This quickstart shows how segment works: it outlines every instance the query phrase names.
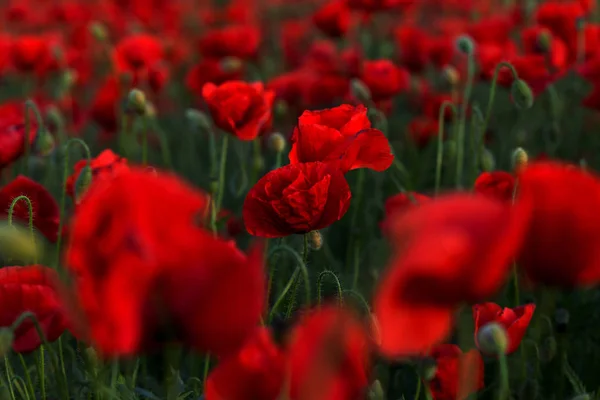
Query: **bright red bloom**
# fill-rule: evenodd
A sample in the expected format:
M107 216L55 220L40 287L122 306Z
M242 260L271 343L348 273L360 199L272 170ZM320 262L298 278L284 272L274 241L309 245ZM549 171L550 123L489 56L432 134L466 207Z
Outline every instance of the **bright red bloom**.
M478 195L457 194L438 198L394 216L388 223L391 241L397 253L386 276L382 279L374 301L374 310L379 322L382 352L390 357L417 354L444 340L450 331L454 309L463 302L477 303L496 293L503 284L508 273L510 264L521 245L527 222L528 210L522 207L514 208L507 204Z
M600 217L596 211L600 204L600 181L597 176L573 166L554 162L531 163L520 175L517 202L532 209L531 221L518 262L519 267L523 268L532 281L559 287L575 287L583 285L593 285L600 282L600 233L597 228L600 223Z
M117 155L109 149L103 151L95 158L91 160L90 166L92 174L92 184L102 181L110 179L117 174L121 172L129 169L127 163L126 159ZM88 160L80 160L73 167L74 171L72 175L69 176L65 184L67 194L74 198L75 196L75 184L79 176L82 169L88 164Z
M566 2L548 1L539 5L536 9L536 19L537 23L550 29L554 35L561 39L566 43L572 43L577 38L577 20L585 18L585 12L580 3L575 1ZM573 49L575 52L571 54L571 60L575 59L577 49Z
M323 5L313 16L313 22L317 28L318 28L328 36L335 38L344 36L348 30L350 25L350 11L342 0L333 0Z
M117 67L119 71L129 71L136 73L147 70L163 59L164 55L164 51L162 43L156 37L145 34L139 34L126 37L119 42L115 49L115 59Z
M13 200L19 196L24 195L28 197L32 204L33 218L33 226L51 242L56 242L59 223L59 213L58 206L55 200L45 187L38 183L24 176L20 175L5 186L0 189L0 197L1 211L3 215L8 215L9 208ZM21 200L15 204L13 211L13 219L23 224L27 225L29 221L29 208L26 201Z
M351 196L350 190L342 171L323 162L310 162L287 165L272 171L259 180L249 192L245 200L243 208L243 217L246 228L251 235L273 238L282 237L293 234L303 234L315 230L322 229L341 219L349 208Z
M38 70L48 63L52 56L51 53L51 43L48 37L44 36L31 36L21 35L23 36L18 36L13 39L11 52L12 62L16 69L23 72L30 72Z
M25 136L24 116L25 110L22 103L7 103L0 106L0 169L5 167L11 164L24 154ZM31 148L33 148L33 144L36 138L37 124L33 115L30 115L30 128L29 137Z
M218 86L208 82L202 89L202 95L209 108L215 124L220 128L234 135L241 140L253 140L263 131L269 127L272 117L271 111L274 99L274 92L264 90L262 83L248 83L241 81L230 81Z
M427 383L432 396L434 400L466 400L471 393L466 393L461 386L460 378L462 372L471 379L474 384L472 389L478 391L484 388L484 365L480 353L476 350L471 350L464 354L457 345L450 344L439 345L432 349L430 355L436 362L436 373L433 379Z
M477 193L482 194L501 201L511 202L513 198L515 183L515 179L513 175L507 172L501 171L495 171L493 172L484 172L479 175L474 184L474 191Z
M489 303L477 304L472 307L475 330L475 341L478 342L478 335L479 329L492 322L498 323L504 327L507 333L508 341L508 347L505 354L514 353L518 348L525 334L531 320L536 307L536 304L529 304L512 309L508 308L503 308L497 304L488 302Z
M290 163L295 164L305 162L320 161L338 164L343 172L359 168L368 168L378 171L382 171L390 167L393 161L393 157L388 140L379 130L371 128L371 124L367 116L367 109L363 106L342 105L334 108L317 111L305 111L300 117L296 128L291 139L292 145L289 155Z
M410 75L408 71L395 65L390 60L383 59L379 60L365 61L363 65L363 70L360 78L370 90L372 99L375 101L385 100L395 96L409 88L410 82Z
M239 25L235 26L230 26L219 29L213 29L201 39L199 45L200 53L207 58L220 58L230 56L245 60L255 59L257 55L261 39L261 35L260 31L257 27L250 25Z
M24 312L31 312L35 315L46 338L50 342L56 341L69 326L64 309L57 291L58 274L50 268L39 265L33 265L24 267L16 266L5 267L0 269L0 301L3 306L0 315L0 326L9 328ZM13 350L18 353L26 353L36 350L42 343L34 324L30 319L26 319L14 332Z

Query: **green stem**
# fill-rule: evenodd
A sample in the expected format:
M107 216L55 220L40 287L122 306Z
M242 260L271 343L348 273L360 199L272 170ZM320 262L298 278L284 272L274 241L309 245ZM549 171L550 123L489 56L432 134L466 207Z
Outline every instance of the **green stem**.
M352 262L353 278L352 288L356 289L360 272L360 238L355 238L356 235L358 216L361 206L365 183L366 173L364 168L360 168L358 174L356 188L357 195L352 205L353 207L350 225L350 237L349 239L346 257L347 263Z
M148 164L148 131L149 127L148 118L150 117L144 116L142 122L143 122L142 131L142 165L145 166Z
M318 275L317 284L317 300L319 307L322 303L322 288L323 280L326 276L330 276L333 280L337 290L338 298L338 302L339 306L343 306L343 292L341 284L337 276L333 271L329 270L325 270Z
M31 110L35 114L36 120L38 127L38 131L36 137L43 132L43 120L40 112L37 106L33 100L29 99L24 103L24 122L25 126L24 149L24 155L22 165L22 174L26 176L28 175L29 163L28 162L31 150L31 137L30 132L31 128L30 115L29 111Z
M256 160L261 157L261 146L260 137L258 137L252 141L253 152L251 183L253 186L257 182L260 171L260 164Z
M33 206L31 200L25 195L18 196L12 201L8 211L8 224L12 227L13 223L14 208L18 202L22 200L27 203L28 211L28 227L33 245L35 246L35 239L33 221ZM34 264L37 264L37 251L34 257Z
M63 174L59 215L59 223L57 240L56 245L56 256L54 265L57 269L60 263L62 232L65 218L66 196L66 184L69 174L69 152L71 145L75 143L80 145L84 150L88 162L87 166L89 167L92 159L89 147L87 145L84 141L78 138L72 138L67 141L64 149Z
M12 399L14 400L16 399L13 387L13 383L12 382L13 380L11 376L11 371L12 371L9 364L8 356L5 355L4 358L6 374L6 377L9 390Z
M508 68L511 72L514 80L518 80L518 74L516 70L513 65L508 62L500 62L496 67L494 73L489 96L487 108L484 121L482 126L482 130L484 134L487 129L491 115L495 98L497 84L499 73L502 68Z
M220 209L221 209L224 191L225 183L225 176L226 168L227 154L229 137L226 133L223 137L221 152L221 156L219 170L219 175L217 195L216 202L216 210L217 214Z
M37 367L38 375L40 382L41 394L42 400L46 400L46 386L45 381L46 383L45 370L45 358L44 345L42 344L39 349Z
M24 371L27 384L31 397L31 398L35 399L36 397L35 392L35 388L33 384L29 370L24 358L23 358L22 354L19 353L19 358Z
M474 71L475 63L473 54L469 53L467 56L467 80L463 95L463 100L462 102L457 141L457 155L456 174L455 178L456 188L459 189L462 187L462 176L464 161L464 147L467 112L472 91L474 76Z
M300 283L300 279L296 278L292 289L291 298L288 304L286 315L286 319L290 318L294 308L296 304L296 295L298 287ZM309 250L309 233L303 235L303 243L302 264L304 267L305 271L307 263ZM305 280L304 284L308 289L306 293L306 307L310 307L310 289L308 277L308 271L305 276Z
M283 289L281 293L275 301L271 310L268 317L268 322L271 323L276 311L285 298L287 294L290 290L293 284L294 284L301 269L300 267L297 267L291 277L288 281L286 285Z
M509 381L509 375L506 357L505 353L500 353L498 357L499 369L499 380L500 380L498 393L497 400L507 400L510 394Z
M414 400L419 400L420 395L422 387L422 381L419 375L417 378L417 385L416 392L414 398Z
M203 377L202 381L203 389L203 393L206 393L206 388L207 380L210 368L210 354L207 354L204 361L203 370Z
M438 119L438 126L437 149L436 165L435 180L435 186L434 193L436 197L439 193L441 185L441 174L443 162L443 149L444 131L444 127L445 113L447 108L450 108L453 114L454 119L458 114L456 106L452 102L448 101L444 101L440 108Z

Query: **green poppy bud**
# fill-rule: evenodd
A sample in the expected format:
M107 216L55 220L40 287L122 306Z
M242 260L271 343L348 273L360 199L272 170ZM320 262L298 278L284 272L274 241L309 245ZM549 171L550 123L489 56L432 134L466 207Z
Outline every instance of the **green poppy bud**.
M375 380L371 386L368 393L368 400L385 400L385 394L382 386L380 381L379 380Z
M276 153L281 153L285 150L287 146L287 142L285 138L281 133L277 132L271 134L268 140L268 144L270 149Z
M359 79L356 78L351 80L351 84L350 85L352 96L357 99L360 103L366 104L370 103L372 98L370 89L366 85L366 84Z
M90 166L86 165L80 172L75 182L75 197L77 203L80 199L90 186L92 182L93 178L92 170Z
M495 354L499 355L505 353L508 347L508 341L509 339L505 328L501 325L495 322L491 322L479 329L477 336L478 347L485 353L490 354Z
M38 130L37 136L35 142L35 150L39 155L44 156L50 154L55 147L55 141L53 136L43 128Z
M203 129L201 130L205 131L209 131L212 127L211 121L209 117L203 112L199 111L195 109L186 109L186 117L195 128Z
M230 73L237 71L243 66L242 62L239 58L233 57L225 57L220 61L220 65L223 72Z
M132 89L128 96L126 109L130 112L139 115L145 115L147 110L146 105L147 103L145 94L141 90L137 89Z
M90 31L95 39L99 41L104 41L106 40L108 36L106 28L103 24L97 21L93 22L89 25L89 27Z
M316 251L320 250L322 247L323 243L323 239L322 234L317 230L315 230L308 233L308 243L310 247L311 250Z
M520 171L527 166L528 162L528 154L523 148L519 147L515 149L512 155L512 161L513 171L517 172Z
M528 84L524 81L520 79L516 79L513 83L511 87L511 95L514 102L517 108L522 109L528 109L532 107L534 102L534 96L532 91Z
M486 148L484 148L482 153L481 156L481 166L484 172L490 172L494 170L495 168L495 158L491 152Z
M550 31L546 29L543 29L538 35L536 44L539 50L540 51L544 53L548 53L551 51L552 47L552 39L553 41L552 35Z
M472 38L470 36L466 35L462 35L457 38L456 44L458 49L465 54L469 55L473 54L475 45Z

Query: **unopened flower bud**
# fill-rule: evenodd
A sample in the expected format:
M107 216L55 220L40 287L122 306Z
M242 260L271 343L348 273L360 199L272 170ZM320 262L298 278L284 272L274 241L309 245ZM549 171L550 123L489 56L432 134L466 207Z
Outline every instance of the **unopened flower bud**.
M481 155L481 166L484 172L490 172L494 170L495 168L495 159L491 151L486 148L484 148Z
M54 138L47 130L43 128L38 130L37 136L35 142L35 149L36 153L42 156L46 156L46 155L50 154L55 147L55 142Z
M14 337L13 331L9 328L0 328L0 356L4 356L8 354L12 348Z
M195 109L186 109L186 118L197 128L201 129L208 132L211 128L211 122L209 117L204 113Z
M523 170L528 164L528 154L523 148L519 147L515 149L512 155L512 161L513 171L518 172Z
M287 143L285 138L281 133L277 132L271 134L268 140L268 144L270 149L276 153L281 153L286 149Z
M466 35L463 35L459 36L456 42L457 48L462 52L468 55L473 54L475 45L474 44L473 40L470 36Z
M90 31L95 39L99 41L105 41L107 38L107 31L105 27L102 23L101 23L97 21L91 23L89 27Z
M149 117L150 118L154 118L156 115L156 108L153 103L148 101L146 104L145 115Z
M443 76L446 81L452 86L456 86L458 84L460 77L459 73L456 68L450 65L447 65L443 70Z
M289 110L289 107L286 101L282 99L278 99L275 101L274 108L274 112L275 116L279 117L283 117L288 114Z
M371 93L370 89L366 85L366 84L359 79L356 78L351 80L350 87L352 96L360 102L364 104L368 104L371 100Z
M385 394L382 386L380 381L379 380L375 380L371 386L368 393L368 400L385 400Z
M558 308L555 312L555 322L556 326L555 327L557 332L560 333L565 333L567 329L570 320L570 316L569 311L563 308Z
M308 233L308 243L309 245L311 250L316 251L320 250L323 244L323 238L321 233L317 230L314 230Z
M146 111L146 96L141 90L137 89L132 89L128 95L127 104L127 110L132 113L140 115L144 115Z
M491 322L479 329L477 336L477 342L478 346L483 353L497 355L505 353L508 347L508 343L509 339L505 329L503 326L495 322Z
M233 57L224 57L220 62L221 70L226 73L232 73L238 71L242 66L242 62L239 58Z
M552 39L553 41L552 35L550 31L546 29L544 29L537 35L537 39L536 44L538 50L543 53L548 53L551 51L552 47Z
M534 96L532 91L528 84L524 80L516 79L511 86L511 95L514 102L517 108L522 109L528 109L532 107L534 102Z
M547 336L539 347L539 357L541 362L547 363L553 360L557 353L557 342L554 336Z
M428 357L423 357L418 361L417 366L418 373L421 378L425 381L431 381L435 376L437 372L437 364L434 358Z
M85 165L79 174L75 182L75 199L77 203L88 189L92 183L93 177L92 170L89 165Z
M265 162L263 157L259 155L253 157L253 168L257 171L261 171L263 170L265 166Z

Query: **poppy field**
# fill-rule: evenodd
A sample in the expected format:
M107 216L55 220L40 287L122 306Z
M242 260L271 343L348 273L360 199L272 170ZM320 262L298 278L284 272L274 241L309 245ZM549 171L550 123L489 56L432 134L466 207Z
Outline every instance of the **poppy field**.
M600 5L590 0L6 0L0 8L0 400L600 400L600 82Z

